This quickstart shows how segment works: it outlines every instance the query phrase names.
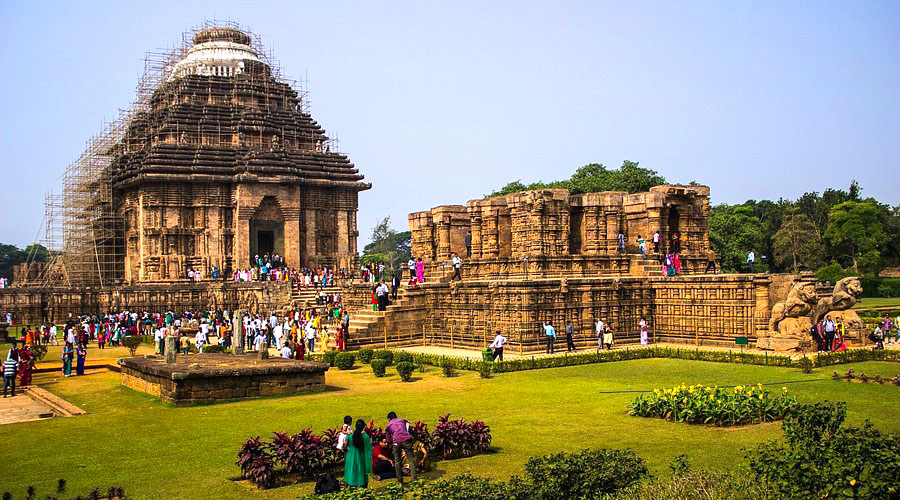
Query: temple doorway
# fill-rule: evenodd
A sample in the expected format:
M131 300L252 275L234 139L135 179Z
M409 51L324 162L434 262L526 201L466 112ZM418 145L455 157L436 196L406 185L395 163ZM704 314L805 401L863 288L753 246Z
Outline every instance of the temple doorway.
M265 196L250 221L249 228L250 253L249 258L251 265L257 265L256 258L274 254L284 255L284 221L280 207L273 196Z
M671 253L680 253L681 239L682 236L679 227L680 212L677 206L670 205L668 210L667 227L667 247ZM678 235L677 240L673 240L673 235L677 233Z

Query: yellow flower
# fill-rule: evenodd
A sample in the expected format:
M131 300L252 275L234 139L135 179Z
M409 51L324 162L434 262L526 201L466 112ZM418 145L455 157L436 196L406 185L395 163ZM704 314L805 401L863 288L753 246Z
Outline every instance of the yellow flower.
M764 395L763 394L759 394L759 396L758 396L760 400L763 400L764 399Z
M734 390L736 391L734 392L740 392L744 389L743 388L742 386L736 386Z
M850 481L850 485L853 486L858 482L854 479L851 479Z
M788 389L786 387L782 387L782 391L784 392L788 392Z

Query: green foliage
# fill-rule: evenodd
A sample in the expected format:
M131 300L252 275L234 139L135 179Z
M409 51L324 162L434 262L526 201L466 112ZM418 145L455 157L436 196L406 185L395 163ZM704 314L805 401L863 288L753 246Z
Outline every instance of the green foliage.
M376 350L373 355L373 359L382 359L386 361L386 365L390 366L393 362L394 354L391 350Z
M783 269L787 269L797 274L800 270L814 270L820 266L824 255L824 246L821 236L812 222L806 215L801 213L795 208L791 208L785 215L780 227L773 236L773 255L776 265Z
M900 474L900 441L895 434L882 434L867 421L861 428L840 426L846 410L840 405L824 403L817 405L801 405L793 417L785 420L783 425L787 441L773 441L765 443L748 453L750 467L758 482L765 482L773 491L773 497L788 498L896 498L898 494L898 478Z
M373 373L376 377L384 377L386 372L387 360L380 358L375 358L371 360L371 366Z
M492 363L486 362L482 362L479 368L479 374L482 379L491 378L492 368Z
M844 269L837 261L832 261L831 263L818 269L816 272L816 278L818 281L835 283L843 278L857 275L850 269Z
M723 204L713 206L710 211L709 221L710 243L712 248L720 258L723 272L747 272L746 258L749 251L754 249L757 259L757 269L761 270L762 260L760 252L763 233L760 219L754 214L754 210L748 201L748 204L731 206Z
M414 363L414 357L411 352L403 351L398 351L394 353L393 358L394 362L398 364L402 362Z
M397 372L403 382L407 382L411 381L412 375L416 367L412 362L406 361L399 361L396 365Z
M775 498L768 490L765 484L759 483L749 474L742 470L736 470L725 472L706 470L688 470L670 477L640 482L616 494L615 499L622 500L665 499L670 500L756 500L768 498Z
M368 364L371 360L375 352L371 349L366 348L362 348L357 351L358 356L362 364Z
M386 271L391 273L398 269L402 269L411 256L411 235L410 231L398 232L390 227L390 217L385 217L374 227L370 242L364 247L361 259L362 264L377 263L385 263Z
M356 358L355 354L351 352L340 352L335 356L334 363L336 367L342 370L349 370L353 368Z
M525 467L527 480L531 487L531 497L545 499L581 499L596 498L605 494L614 494L651 476L646 463L631 450L619 450L601 449L599 450L583 450L577 453L557 453L540 457L529 457Z
M466 473L451 478L428 481L421 480L400 484L392 482L383 488L349 489L335 493L323 495L315 495L311 494L301 497L302 500L455 500L493 500L503 498L517 500L525 500L524 496L519 495L506 483L494 480L475 477Z
M339 353L338 351L325 351L322 356L322 361L330 366L335 366L335 362L336 358Z
M205 353L224 353L225 351L224 347L220 344L212 345L208 344L204 346L203 351Z
M441 365L443 375L446 377L452 377L456 376L456 371L453 363L446 362Z
M50 252L43 246L39 244L33 244L28 246L24 249L20 249L14 245L4 244L0 243L0 277L4 277L11 280L13 266L27 262L45 262L49 260Z
M854 271L859 273L862 265L862 269L867 272L876 271L880 262L879 244L885 237L882 224L878 217L878 206L874 201L868 200L863 202L849 201L833 206L829 212L828 225L824 235L827 241L845 257L849 257Z
M639 395L632 401L631 414L636 416L664 418L670 420L695 424L713 424L719 426L731 426L767 422L785 418L796 404L796 399L783 388L782 393L774 396L770 392L762 390L762 385L744 387L739 385L733 389L726 389L717 387L691 386L682 385L671 389L656 389L653 395Z
M626 160L618 170L611 170L601 164L592 163L581 167L567 180L547 182L537 182L525 185L519 181L512 182L487 196L499 196L528 190L554 188L567 189L573 194L607 191L622 191L633 193L648 191L653 186L665 184L666 180L654 170L639 167L639 163Z
M131 336L126 336L123 341L124 346L128 348L131 356L135 355L137 349L142 342L141 336L137 335L133 335Z

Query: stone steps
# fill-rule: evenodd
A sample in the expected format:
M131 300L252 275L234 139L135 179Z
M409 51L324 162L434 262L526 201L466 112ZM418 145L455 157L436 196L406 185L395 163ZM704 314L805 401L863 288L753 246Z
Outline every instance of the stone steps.
M25 393L33 399L50 407L53 412L61 416L72 416L85 414L85 411L55 395L37 386L32 385L25 388Z

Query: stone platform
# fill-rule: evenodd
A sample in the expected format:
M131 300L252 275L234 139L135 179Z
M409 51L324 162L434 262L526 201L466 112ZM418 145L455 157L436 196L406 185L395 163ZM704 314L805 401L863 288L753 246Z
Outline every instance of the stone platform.
M275 358L260 360L254 355L202 354L200 355L178 356L176 363L167 364L162 356L152 356L125 358L118 361L121 368L122 384L133 389L153 395L173 404L187 404L208 401L225 400L277 395L287 395L325 391L325 373L329 366L323 363Z

